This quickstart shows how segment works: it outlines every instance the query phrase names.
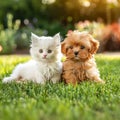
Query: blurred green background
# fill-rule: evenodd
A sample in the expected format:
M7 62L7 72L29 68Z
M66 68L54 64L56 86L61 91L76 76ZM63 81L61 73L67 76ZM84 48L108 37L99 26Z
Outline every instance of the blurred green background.
M29 48L30 44L30 36L31 32L32 32L38 35L48 35L52 36L58 32L60 32L62 39L63 40L68 31L78 29L76 30L82 31L84 30L89 32L91 34L99 41L100 41L100 47L98 51L98 52L111 51L120 51L120 0L6 0L2 1L2 0L0 2L0 54L5 54L18 53L18 51L21 53L28 53Z

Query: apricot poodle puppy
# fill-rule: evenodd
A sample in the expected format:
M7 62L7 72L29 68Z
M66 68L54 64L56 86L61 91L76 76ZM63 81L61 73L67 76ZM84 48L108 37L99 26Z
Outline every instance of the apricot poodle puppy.
M62 78L65 82L66 83L76 84L82 81L89 80L101 83L105 83L104 82L100 77L99 71L98 71L94 57L94 55L98 49L99 45L99 42L94 39L91 35L85 32L72 31L68 33L66 38L65 39L62 43L62 53L66 56L66 60L63 63L63 67Z

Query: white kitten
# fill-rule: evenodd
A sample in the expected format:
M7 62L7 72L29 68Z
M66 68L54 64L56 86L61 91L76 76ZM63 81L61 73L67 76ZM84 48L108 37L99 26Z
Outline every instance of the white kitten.
M16 80L23 81L21 80L28 81L32 81L36 83L44 84L47 81L53 81L51 82L55 83L59 81L60 81L62 68L62 65L60 61L60 42L60 37L59 33L57 34L53 37L44 37L46 36L39 37L36 35L32 33L31 36L32 43L31 46L30 53L33 59L25 63L17 65L13 72L10 76L11 77L6 77L3 79L3 83L7 83L13 81L18 81Z

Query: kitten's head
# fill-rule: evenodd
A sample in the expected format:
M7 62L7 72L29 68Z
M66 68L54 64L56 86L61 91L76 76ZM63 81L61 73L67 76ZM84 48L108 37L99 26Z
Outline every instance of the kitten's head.
M55 36L51 37L41 36L40 37L32 33L31 36L31 40L32 40L30 52L32 57L34 57L32 58L38 61L47 62L49 62L56 61L59 53L60 51L60 36L58 32Z

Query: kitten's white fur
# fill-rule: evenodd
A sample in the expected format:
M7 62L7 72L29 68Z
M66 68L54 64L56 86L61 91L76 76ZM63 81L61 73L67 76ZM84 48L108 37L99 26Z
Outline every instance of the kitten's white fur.
M12 81L16 81L18 80L23 81L21 80L28 81L32 81L36 83L44 84L47 81L53 81L51 82L55 83L59 81L60 81L62 68L60 52L60 37L59 33L52 37L44 37L46 36L39 37L36 35L32 33L31 36L32 43L31 44L30 53L33 59L25 63L17 65L13 72L10 76L11 77L6 77L3 79L3 83L8 83ZM52 50L52 52L48 53L48 50ZM39 51L42 49L42 52Z

